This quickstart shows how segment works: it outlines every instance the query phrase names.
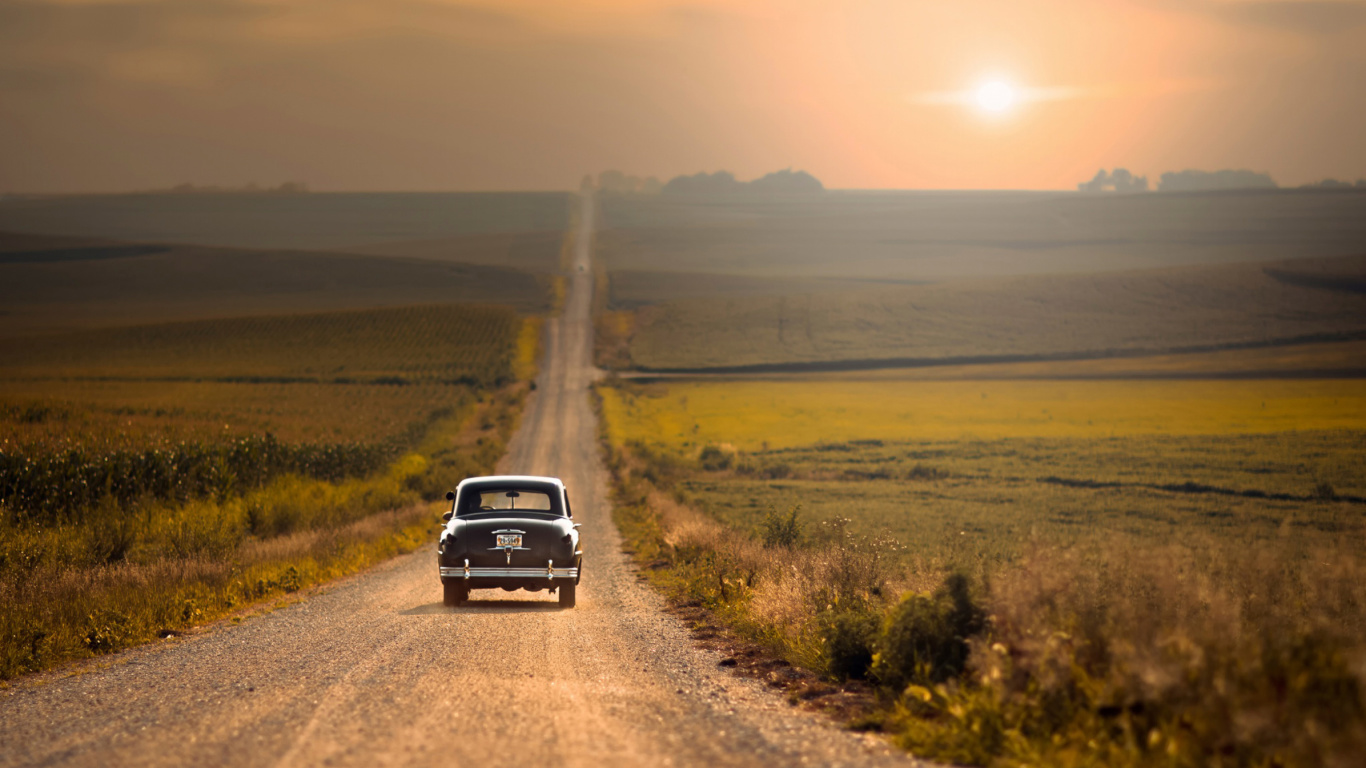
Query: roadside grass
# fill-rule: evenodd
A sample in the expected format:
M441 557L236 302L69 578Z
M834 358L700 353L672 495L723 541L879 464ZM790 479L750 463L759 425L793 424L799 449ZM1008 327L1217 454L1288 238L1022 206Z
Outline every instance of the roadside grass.
M1036 419L1026 425L966 407L988 382L961 382L959 398L946 391L931 423L949 434L915 439L852 393L795 381L781 385L810 392L775 396L774 382L598 386L618 525L647 578L680 603L704 606L741 636L833 679L866 680L877 692L880 707L851 727L886 731L901 745L926 758L976 765L1350 765L1366 748L1366 563L1361 554L1366 445L1352 383L1288 382L1265 421L1241 416L1265 382L1165 382L1159 399L1133 398L1144 388L1109 387L1080 398L1069 382L1052 382L1054 421ZM1105 392L1117 435L1096 438L1077 417L1102 403ZM696 430L660 428L660 409L689 420ZM1334 429L1296 432L1276 425L1326 419ZM810 427L828 425L824 443L812 444ZM918 400L924 390L907 386L901 397ZM970 422L951 435L953 415Z

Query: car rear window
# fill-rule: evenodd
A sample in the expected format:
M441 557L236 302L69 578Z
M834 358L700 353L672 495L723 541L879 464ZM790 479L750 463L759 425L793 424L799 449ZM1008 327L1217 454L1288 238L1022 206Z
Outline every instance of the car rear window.
M506 510L549 511L553 509L550 496L546 493L533 491L519 490L493 490L480 492L477 509L471 509L470 512L479 511Z

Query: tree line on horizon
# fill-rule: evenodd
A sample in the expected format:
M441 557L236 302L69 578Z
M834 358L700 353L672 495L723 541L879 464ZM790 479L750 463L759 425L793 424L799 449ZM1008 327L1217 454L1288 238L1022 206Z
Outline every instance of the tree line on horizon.
M803 170L783 169L746 182L738 180L732 173L724 170L677 176L664 183L652 176L643 178L612 170L602 172L594 185L599 192L614 194L659 194L685 196L776 195L811 195L825 192L825 187L817 178ZM592 180L585 179L586 185Z
M653 176L641 177L610 170L600 173L596 180L585 176L584 186L608 194L670 195L677 196L810 195L824 193L825 187L817 178L803 170L783 169L746 182L738 180L731 172L723 170L676 176L665 183ZM1240 169L1225 169L1213 171L1187 169L1162 174L1156 185L1156 192L1191 192L1233 190L1283 189L1268 173ZM1090 180L1077 184L1078 191L1084 193L1142 193L1152 191L1148 177L1136 175L1123 167L1108 171L1101 168ZM1297 189L1366 189L1366 178L1354 182L1328 178L1317 182L1301 185Z
M1162 174L1157 186L1157 192L1187 192L1252 189L1277 189L1281 188L1269 174L1247 170L1230 170L1207 171L1192 169ZM1125 168L1116 168L1111 171L1100 169L1092 179L1077 185L1078 191L1085 193L1113 192L1120 193L1138 193L1150 191L1148 177L1135 175ZM1317 182L1301 185L1298 189L1366 189L1366 178L1351 182L1330 178Z

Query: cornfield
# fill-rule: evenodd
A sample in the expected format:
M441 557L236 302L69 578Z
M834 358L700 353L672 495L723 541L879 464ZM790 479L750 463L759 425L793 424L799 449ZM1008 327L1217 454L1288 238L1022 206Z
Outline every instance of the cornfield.
M291 474L333 482L375 472L396 456L401 446L393 443L286 444L269 434L239 439L226 444L184 443L170 447L91 453L75 448L62 453L32 456L0 450L0 508L8 512L14 524L83 522L85 514L108 497L124 508L137 500L182 501L210 497L224 499L261 486L280 475Z

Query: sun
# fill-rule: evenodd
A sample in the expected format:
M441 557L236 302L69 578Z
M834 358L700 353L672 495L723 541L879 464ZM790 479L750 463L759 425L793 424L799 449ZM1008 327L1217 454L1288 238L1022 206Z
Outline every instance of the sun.
M996 113L1003 112L1014 106L1018 99L1018 95L1014 87L1004 81L994 80L986 82L979 86L975 93L975 101L978 107L984 111Z

